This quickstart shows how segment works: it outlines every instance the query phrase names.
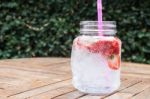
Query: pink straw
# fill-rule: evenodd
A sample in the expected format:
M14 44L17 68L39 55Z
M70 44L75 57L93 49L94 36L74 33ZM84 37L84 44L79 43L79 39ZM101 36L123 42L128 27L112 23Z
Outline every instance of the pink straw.
M103 35L102 31L103 27L102 15L103 17L102 12L102 0L97 0L97 7L98 21L98 25L99 35L102 36Z

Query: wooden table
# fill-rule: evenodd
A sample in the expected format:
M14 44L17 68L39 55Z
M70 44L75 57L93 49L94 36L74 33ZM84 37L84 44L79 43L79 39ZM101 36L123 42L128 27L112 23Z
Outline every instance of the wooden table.
M118 91L106 96L91 96L80 92L75 89L74 88L71 83L70 59L66 58L29 58L27 59L23 59L1 60L0 63L0 99L52 99L50 98L57 99L101 99L99 98L108 99L150 99L150 65L139 64L131 63L122 63L122 82L121 86Z

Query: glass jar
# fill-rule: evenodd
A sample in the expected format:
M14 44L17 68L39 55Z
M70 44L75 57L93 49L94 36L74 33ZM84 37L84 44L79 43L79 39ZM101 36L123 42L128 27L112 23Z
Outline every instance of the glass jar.
M115 36L117 32L116 27L116 22L114 21L103 21L103 30L101 31L98 30L98 22L96 21L82 21L80 24L81 28L80 29L80 36L76 37L73 43L72 49L71 60L72 71L73 77L73 81L72 81L75 88L82 92L86 93L95 94L108 94L113 92L119 88L120 84L120 73L121 53L121 41Z

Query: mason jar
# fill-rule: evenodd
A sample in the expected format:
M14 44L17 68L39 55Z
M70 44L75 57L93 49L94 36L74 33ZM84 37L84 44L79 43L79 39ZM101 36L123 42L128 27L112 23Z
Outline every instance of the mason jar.
M121 50L121 41L120 39L116 37L117 30L116 29L116 22L114 21L103 21L102 30L98 30L98 22L96 21L83 21L81 22L80 23L80 35L75 38L73 42L71 58L71 63L73 79L72 81L75 88L82 92L92 94L107 94L111 93L115 91L119 88L120 84L120 78Z

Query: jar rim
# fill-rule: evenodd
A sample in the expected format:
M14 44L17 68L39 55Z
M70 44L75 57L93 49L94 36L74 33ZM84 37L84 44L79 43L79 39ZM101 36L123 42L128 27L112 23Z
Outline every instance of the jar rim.
M80 25L86 24L88 23L91 24L89 23L98 24L98 21L80 21ZM112 24L116 25L116 21L102 21L103 24Z
M116 26L116 21L103 21L102 27L104 28L101 30L98 29L98 21L81 21L80 24L81 29L80 27L80 33L83 34L99 34L97 33L102 32L102 34L107 35L115 35L117 33Z

